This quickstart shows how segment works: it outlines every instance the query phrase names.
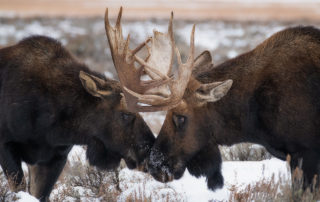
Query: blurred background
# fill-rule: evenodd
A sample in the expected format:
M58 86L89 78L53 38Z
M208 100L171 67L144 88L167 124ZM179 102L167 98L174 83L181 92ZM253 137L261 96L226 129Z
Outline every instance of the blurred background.
M126 8L126 14L128 18L133 19L166 18L168 14L173 8L179 19L203 20L204 19L243 20L287 20L306 19L315 20L319 19L319 0L125 0L57 0L53 1L47 0L1 0L1 12L22 16L76 16L80 17L97 16L102 16L105 7L109 7L112 10L122 5ZM110 11L114 14L116 12Z
M195 45L197 54L205 50L209 50L213 56L214 64L218 64L254 48L260 43L276 32L289 27L300 25L320 27L320 0L130 0L124 1L114 0L0 0L0 47L11 45L26 37L33 35L44 35L52 37L61 42L69 50L92 69L102 72L109 78L117 79L104 30L104 16L105 8L108 7L111 18L115 18L120 7L123 6L123 33L131 35L131 49L152 35L153 29L166 32L171 11L175 13L174 29L175 39L178 47L184 56L188 52L190 33L193 23L196 23ZM61 177L52 197L52 201L64 201L62 194L80 200L84 193L80 194L70 187L75 187L80 184L89 190L88 194L94 198L101 198L101 185L88 173L92 172L103 185L107 176L112 176L106 184L111 193L104 193L105 201L113 201L120 196L125 197L137 194L126 184L131 183L137 184L137 177L128 182L128 170L107 174L99 172L90 167L78 166L79 162L85 163L84 150L78 147L73 151L65 173L71 173ZM253 161L269 159L270 155L260 146L248 144L240 144L232 147L222 147L221 151L224 161ZM156 184L161 188L151 189L145 193L139 193L144 190L147 182L155 183L150 176L143 175L138 191L139 197L145 194L158 196L165 201L193 201L184 194L191 192L184 189L179 193L170 185ZM213 201L228 199L236 178L238 170L236 171L231 170L230 179L226 177L226 188L221 191L219 198L216 193L206 189L205 180L202 178L205 194L197 190L195 197L206 196ZM160 129L164 118L165 112L143 114L145 119L156 135ZM249 168L241 176L252 176ZM74 158L77 150L81 152L80 159ZM72 180L75 175L80 176L81 182ZM170 193L171 200L167 200L168 196L161 193ZM278 171L269 173L277 175ZM0 179L4 178L0 171ZM91 189L96 185L97 189Z

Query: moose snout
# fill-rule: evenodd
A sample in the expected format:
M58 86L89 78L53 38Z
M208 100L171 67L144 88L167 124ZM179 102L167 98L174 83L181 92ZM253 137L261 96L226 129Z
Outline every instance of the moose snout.
M164 182L168 182L173 180L174 178L173 174L170 171L169 166L167 165L165 157L163 153L161 152L156 148L152 148L148 159L147 160L147 167L148 171L157 181Z

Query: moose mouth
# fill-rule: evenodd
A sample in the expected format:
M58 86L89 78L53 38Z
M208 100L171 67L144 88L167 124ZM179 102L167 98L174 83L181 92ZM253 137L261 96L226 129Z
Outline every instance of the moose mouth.
M155 179L158 181L162 182L163 183L169 182L174 180L174 175L170 172L169 172L167 168L163 168L163 169L157 171L152 169L153 170L149 170L149 172L153 177Z
M170 171L173 169L171 169L167 166L163 166L161 167L152 168L148 167L149 174L150 173L153 177L155 179L163 183L169 182L174 180L175 179L180 179L183 175L186 168L187 167L181 167L178 169L173 170L175 171Z
M135 153L131 148L123 158L125 160L126 164L129 169L136 169L143 172L147 172L147 162L145 158L142 162L140 162L138 157L136 153Z

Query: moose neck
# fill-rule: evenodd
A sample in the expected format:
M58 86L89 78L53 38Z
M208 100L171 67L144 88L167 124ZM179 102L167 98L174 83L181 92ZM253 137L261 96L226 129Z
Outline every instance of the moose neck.
M59 116L58 123L56 124L60 127L55 127L55 130L49 132L49 138L52 137L52 141L54 144L65 145L87 145L90 141L92 132L96 126L95 119L95 115L100 111L96 108L100 101L100 98L97 98L91 95L84 90L79 79L73 82L77 84L73 88L78 88L75 93L71 91L67 93L63 94L64 98L63 103L59 105L56 111L57 115L55 116ZM85 71L90 72L90 69Z
M232 87L225 97L218 101L213 103L208 103L207 108L207 116L208 120L212 119L208 127L213 134L214 139L218 144L225 145L230 145L242 142L250 142L259 143L259 140L251 127L253 123L253 114L250 109L250 94L254 91L256 80L252 75L259 67L263 66L255 56L253 51L252 51L227 61L197 76L197 80L204 83L219 81L223 81L229 79L233 79L233 85Z
M87 116L86 112L90 112L90 110L85 108L89 108L83 104L84 100L79 97L75 100L74 101L72 107L69 108L62 111L60 111L60 116L64 118L59 119L59 127L56 127L54 131L50 131L49 140L52 135L52 141L54 144L61 145L87 145L88 143L88 136L85 132L83 128L87 125L85 122Z

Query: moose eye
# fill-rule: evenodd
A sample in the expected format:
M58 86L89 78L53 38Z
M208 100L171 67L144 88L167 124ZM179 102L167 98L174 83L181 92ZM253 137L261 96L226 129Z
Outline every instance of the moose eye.
M121 112L121 118L123 122L127 124L127 123L131 123L135 118L135 116L134 115L129 113Z
M173 117L173 121L176 127L177 128L179 129L183 129L186 123L187 119L188 118L182 115L174 115Z

